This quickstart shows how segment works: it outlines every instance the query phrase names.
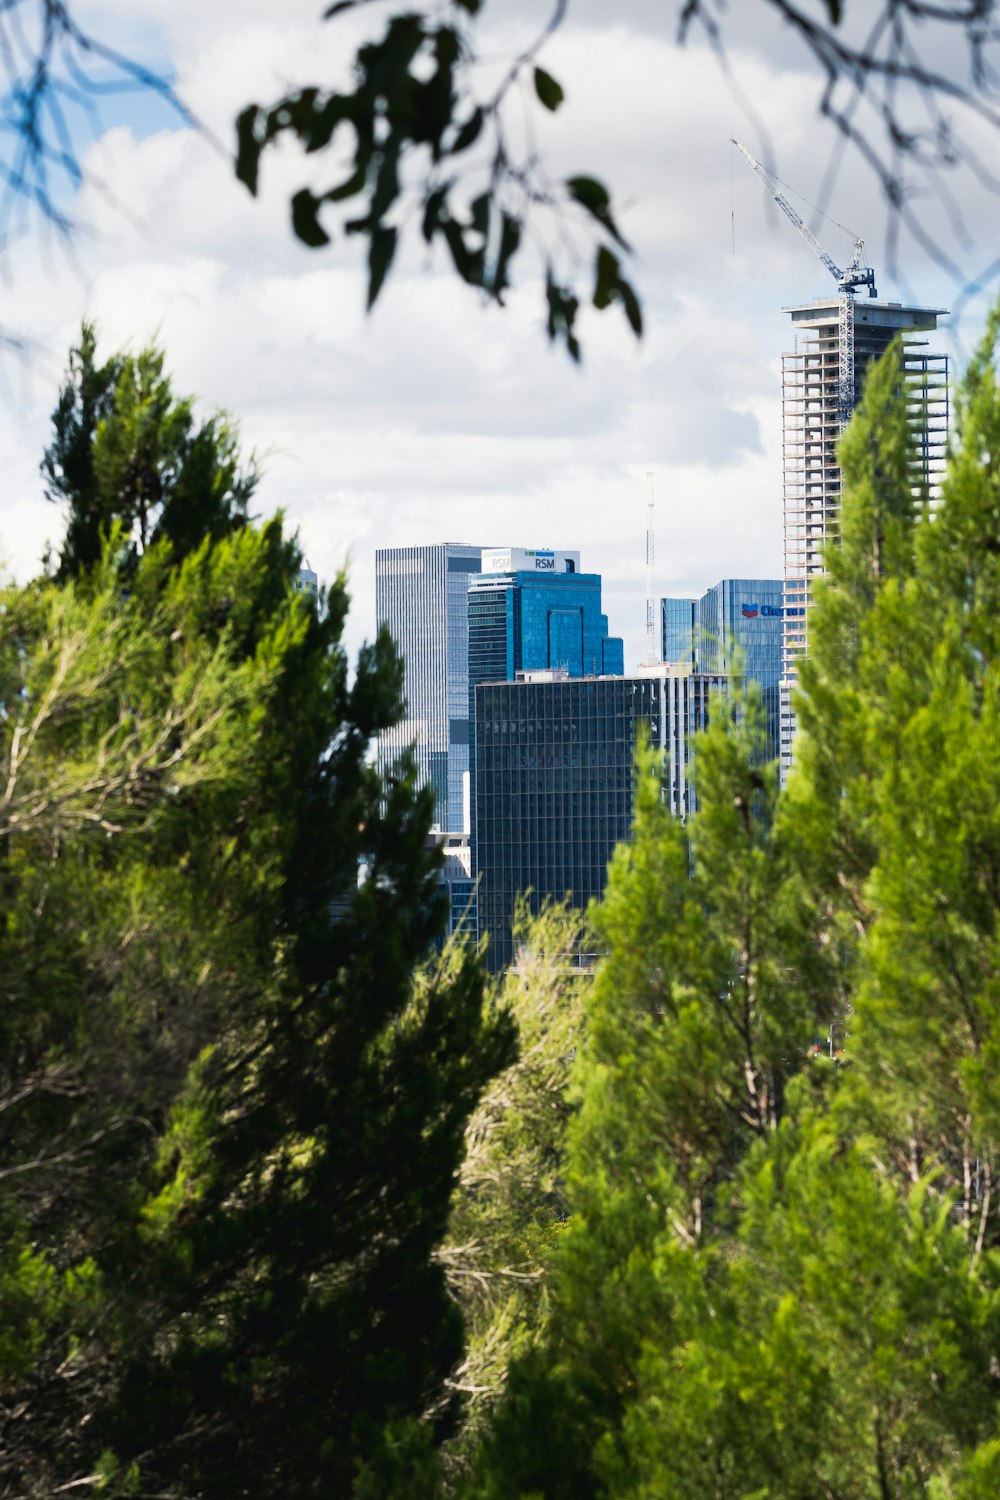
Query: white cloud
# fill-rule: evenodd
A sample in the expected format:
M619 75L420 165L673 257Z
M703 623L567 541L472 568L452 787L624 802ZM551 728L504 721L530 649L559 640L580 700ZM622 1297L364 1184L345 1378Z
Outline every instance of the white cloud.
M80 206L90 230L78 243L79 271L60 258L44 265L29 245L15 251L11 322L30 329L39 349L27 375L9 361L7 413L0 423L6 461L0 515L0 552L23 577L59 521L41 497L38 465L66 351L83 314L97 318L106 347L160 337L178 388L241 417L245 441L265 457L259 508L285 507L318 571L328 579L351 556L353 646L373 629L374 546L440 540L570 546L605 577L612 629L627 636L627 660L637 660L643 648L643 473L655 471L658 497L658 582L662 592L697 592L726 574L781 574L779 351L792 341L779 307L825 288L826 273L768 201L727 138L751 132L714 59L703 47L676 48L669 6L617 10L615 25L602 25L606 7L588 6L552 42L545 59L567 88L567 103L540 136L554 171L593 170L612 184L637 255L635 276L644 296L647 337L636 347L618 310L584 316L584 370L545 344L540 288L525 277L504 311L484 307L419 245L408 250L372 318L365 318L360 246L338 243L318 254L295 244L288 229L288 193L327 165L286 150L265 161L259 201L233 180L230 164L187 129L162 130L138 140L123 126L105 133L88 158L112 196L89 190ZM318 24L315 0L148 0L137 28L133 0L105 0L88 11L174 58L181 90L229 147L231 115L250 98L269 100L286 84L328 79L350 58L349 27ZM813 117L815 78L759 51L732 54L732 67L769 122L785 177L813 196L830 139ZM858 168L841 172L829 212L864 229L881 270L882 207L875 186ZM500 57L514 40L523 6L493 4L489 46ZM989 200L963 190L973 230L989 243ZM908 267L923 296L948 298L914 253Z

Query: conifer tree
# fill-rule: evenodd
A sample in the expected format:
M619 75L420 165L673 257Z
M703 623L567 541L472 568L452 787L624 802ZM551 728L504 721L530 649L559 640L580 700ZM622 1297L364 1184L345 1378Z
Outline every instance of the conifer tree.
M66 529L55 573L61 581L97 564L112 527L117 524L130 559L158 540L169 536L177 562L207 537L219 539L246 523L249 503L259 478L254 460L242 461L235 426L220 413L197 422L192 400L175 398L160 349L150 345L136 354L118 353L102 364L97 361L97 340L94 325L83 323L79 342L70 353L68 374L53 415L53 437L41 463L47 498L65 507Z
M439 1254L452 1294L466 1319L465 1357L448 1382L463 1399L463 1423L445 1450L445 1493L457 1493L471 1475L475 1452L499 1402L512 1361L544 1340L548 1319L547 1276L568 1215L565 1180L567 1131L573 1108L570 1087L573 1059L582 1037L584 1010L593 978L593 937L584 914L562 903L547 903L532 917L525 904L515 917L515 961L499 982L498 1004L508 1011L518 1030L518 1055L487 1087L466 1128L466 1152L453 1202L447 1238Z
M3 1017L0 1202L8 1249L0 1271L5 1340L0 1341L0 1486L12 1493L375 1495L431 1482L434 1449L455 1423L456 1399L444 1382L462 1353L462 1321L438 1261L467 1120L487 1079L510 1058L511 1026L485 1003L480 969L471 954L414 982L443 919L434 860L425 847L432 807L407 760L384 785L369 760L370 738L400 714L401 663L385 634L362 650L352 677L340 639L348 602L342 577L315 602L294 591L300 554L279 520L246 525L220 490L207 510L174 506L175 485L141 527L135 491L119 483L100 562L7 595L0 648L5 710L0 733L6 763L5 926L0 946ZM140 413L121 397L94 433L94 474L125 472L136 422L146 453L193 455L188 411L157 374L159 398ZM229 438L198 459L201 474L243 472ZM209 517L199 542L189 528Z
M610 953L596 983L578 1073L582 1110L570 1133L569 1202L573 1218L553 1268L551 1328L545 1347L514 1366L507 1398L484 1454L482 1491L493 1496L756 1500L765 1495L981 1500L1000 1485L997 1222L997 934L1000 911L997 617L1000 397L995 380L996 316L965 381L943 493L927 495L911 457L907 379L897 350L874 371L841 450L845 479L842 540L816 593L799 705L802 732L789 789L777 800L748 772L740 717L717 711L699 757L699 812L683 830L662 811L656 775L646 770L632 847L617 854L599 923Z

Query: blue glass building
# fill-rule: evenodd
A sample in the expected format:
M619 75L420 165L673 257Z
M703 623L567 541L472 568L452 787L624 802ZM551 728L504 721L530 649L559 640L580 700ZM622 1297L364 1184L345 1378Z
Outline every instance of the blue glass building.
M466 544L442 544L376 550L376 608L378 625L387 624L404 658L405 719L378 737L379 768L386 771L401 752L414 743L421 777L435 793L435 821L442 830L461 831L466 825L469 758L468 621L467 593L469 578L480 571L482 548Z
M779 688L782 673L783 581L776 579L724 579L697 599L665 598L661 600L662 657L665 662L682 663L693 671L728 676L738 673L747 681L757 683L762 691L767 717L768 757L778 756L780 715Z
M694 670L696 658L696 649L698 609L698 601L693 598L661 598L661 660L667 663L684 665Z
M607 616L601 612L601 576L579 572L579 553L511 549L487 549L483 553L483 572L469 580L469 689L484 681L513 681L521 671L564 670L572 677L624 674L623 640L609 636Z
M476 686L482 683L511 682L527 671L556 671L570 678L624 674L623 640L608 635L608 618L602 611L601 576L579 572L579 553L507 548L483 551L483 572L469 580L469 716L472 727L470 750L472 868L481 869L477 843L474 721Z

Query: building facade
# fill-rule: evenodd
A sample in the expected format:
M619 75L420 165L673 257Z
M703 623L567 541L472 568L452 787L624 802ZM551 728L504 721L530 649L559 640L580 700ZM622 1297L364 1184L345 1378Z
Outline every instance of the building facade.
M436 823L441 830L461 832L468 822L469 750L468 625L467 591L470 577L481 569L482 548L470 545L449 543L376 550L376 609L378 625L387 625L403 656L406 715L401 723L379 736L378 755L380 769L386 770L409 745L414 744L421 778L434 789Z
M472 728L470 751L470 814L473 869L482 870L477 841L476 801L477 797L475 719L477 686L482 683L512 682L525 673L552 671L576 680L585 676L623 675L623 640L609 636L607 616L602 613L602 587L600 575L581 573L579 553L488 548L482 555L483 573L470 579L468 598L469 626L469 715Z
M899 334L903 339L904 366L917 446L913 488L933 494L943 472L948 423L948 363L946 355L931 352L922 334L935 332L942 310L843 295L786 308L797 336L795 350L783 356L784 622L780 714L782 775L790 768L795 723L791 703L801 657L808 649L808 621L812 579L824 572L824 547L838 540L843 477L836 456L837 440L860 397L865 370Z
M694 598L665 597L660 600L661 622L661 660L666 663L682 666L694 671L696 661L696 645L698 637L698 600Z
M664 752L664 788L672 809L681 817L695 808L692 735L707 722L712 695L725 691L725 678L661 668L633 677L572 678L564 671L527 672L519 681L482 683L475 689L475 843L479 868L478 917L480 935L488 938L487 964L495 972L513 960L512 924L517 898L523 894L536 912L546 896L566 897L580 909L604 891L608 863L615 846L629 837L634 809L635 749L641 729L653 747Z
M624 672L622 639L609 636L607 616L602 613L601 578L596 574L581 574L578 552L531 552L510 548L483 550L481 573L469 579L468 605L469 629L468 642L470 687L484 681L514 680L519 672L545 670L566 671L570 677L620 675Z
M783 610L783 584L781 579L723 579L698 599L666 598L661 600L661 644L662 660L702 675L737 676L759 685L764 699L768 739L767 756L774 759L779 753L780 698L779 688L782 672Z

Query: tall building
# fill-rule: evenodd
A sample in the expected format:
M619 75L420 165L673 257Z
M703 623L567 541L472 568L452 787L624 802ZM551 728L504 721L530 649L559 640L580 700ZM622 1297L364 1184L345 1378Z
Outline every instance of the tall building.
M295 592L307 594L314 598L318 597L319 586L317 573L309 567L308 559L304 559L298 570L298 572L294 585Z
M379 767L385 769L413 742L422 779L434 789L435 821L442 830L460 832L467 827L469 771L468 619L467 593L470 576L480 572L482 549L468 544L447 543L376 550L376 611L379 625L387 624L404 658L406 715L401 723L378 737Z
M623 674L624 666L622 639L608 636L608 617L601 612L601 577L580 572L579 553L504 548L483 550L481 573L469 580L469 686L485 681L513 680L520 671L565 670L572 677Z
M483 550L481 574L470 578L468 600L469 622L469 717L473 728L470 747L470 817L473 869L480 870L477 840L475 755L475 688L483 682L510 682L527 672L552 670L574 679L624 673L623 640L609 636L607 616L602 613L601 577L580 572L580 553L507 548Z
M926 486L932 494L943 468L948 422L948 356L931 352L922 334L934 332L943 310L855 297L847 293L787 308L797 338L794 351L783 356L784 581L784 621L781 696L781 753L783 774L790 767L794 724L791 701L800 659L807 650L811 580L823 572L823 547L838 538L843 477L836 456L836 443L860 395L865 368L886 350L897 333L903 337L905 371L918 449L914 475L915 489Z
M768 757L775 758L779 751L779 686L782 668L783 583L778 579L724 579L697 599L669 598L661 599L661 649L663 661L683 666L696 673L729 676L739 671L745 680L756 682L762 690L767 717Z
M725 690L725 679L663 666L636 677L571 678L565 671L528 672L515 682L482 683L475 690L475 769L476 843L480 881L478 896L479 933L488 937L487 963L495 972L513 959L511 928L517 898L524 893L535 912L546 896L567 897L579 908L603 893L608 863L616 845L629 837L634 807L635 747L640 726L645 726L652 747L663 750L665 791L674 812L682 816L695 807L692 779L692 734L707 722L711 694Z
M686 666L693 670L696 662L696 645L698 637L698 600L694 598L665 597L660 600L661 618L661 660L666 663Z

